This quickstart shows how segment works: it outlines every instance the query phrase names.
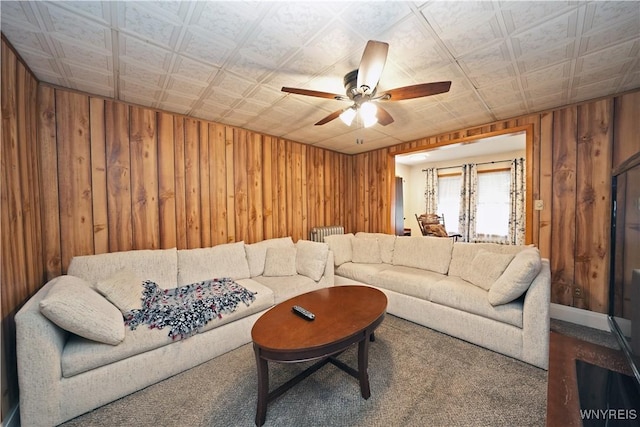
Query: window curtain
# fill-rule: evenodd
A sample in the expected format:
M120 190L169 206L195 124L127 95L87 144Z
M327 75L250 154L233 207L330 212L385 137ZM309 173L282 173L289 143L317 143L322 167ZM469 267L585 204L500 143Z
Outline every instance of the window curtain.
M509 235L509 243L517 245L521 245L525 243L525 217L526 174L525 159L521 158L512 160L511 165L510 198Z
M438 192L438 174L436 168L430 168L425 170L426 179L425 186L425 212L423 213L430 214L437 214Z
M462 176L460 200L459 227L459 231L461 235L461 241L470 242L475 235L475 220L477 200L477 165L473 163L471 164L466 164L462 166Z

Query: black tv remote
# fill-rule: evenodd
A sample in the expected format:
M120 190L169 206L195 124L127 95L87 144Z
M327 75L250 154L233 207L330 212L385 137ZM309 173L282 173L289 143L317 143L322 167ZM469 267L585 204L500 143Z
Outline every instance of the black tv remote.
M311 312L300 306L296 305L292 307L292 311L296 314L307 320L311 321L315 319L315 315Z

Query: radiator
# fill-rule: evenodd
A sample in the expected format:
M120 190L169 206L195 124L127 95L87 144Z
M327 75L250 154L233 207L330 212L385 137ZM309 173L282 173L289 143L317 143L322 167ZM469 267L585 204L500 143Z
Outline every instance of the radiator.
M340 234L344 234L344 226L323 226L321 227L315 227L311 229L310 234L310 240L318 242L324 242L324 237L330 235Z

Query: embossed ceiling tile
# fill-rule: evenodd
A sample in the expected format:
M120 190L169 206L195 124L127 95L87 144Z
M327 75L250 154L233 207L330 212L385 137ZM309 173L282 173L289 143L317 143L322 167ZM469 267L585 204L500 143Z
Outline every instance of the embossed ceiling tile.
M141 93L125 93L120 96L120 100L134 104L146 107L153 108L157 108L155 99L148 97Z
M120 90L121 94L128 94L126 93L135 94L140 94L151 99L159 99L161 95L161 88L151 86L146 84L147 82L143 80L142 81L135 79L129 80L126 76L122 76L119 81L120 85Z
M544 22L558 15L566 12L576 7L573 2L567 1L559 1L514 1L502 2L500 6L504 21L509 33L516 32Z
M450 99L443 103L446 109L450 111L456 118L469 113L482 112L487 108L483 105L477 97L473 96L464 96L461 97Z
M179 48L179 53L190 56L195 60L205 63L208 63L218 67L225 63L232 52L233 44L227 41L215 38L194 28L189 28L186 33Z
M105 25L111 24L109 7L110 1L64 1L62 2L55 2L56 6L87 17L95 21L97 21Z
M210 86L214 89L221 89L230 93L237 94L237 98L250 91L254 87L255 83L239 77L236 75L226 72L220 72L215 77Z
M228 108L232 108L242 99L241 96L234 92L228 92L222 89L214 88L212 92L208 93L203 99L204 102L210 101L222 105L226 105Z
M491 46L482 50L476 51L463 56L458 61L468 77L474 82L476 87L482 87L488 84L492 84L497 81L510 79L516 76L516 71L510 58L508 49L506 43L502 42Z
M271 9L259 25L261 29L261 34L271 34L278 37L283 41L292 44L304 44L318 31L330 21L334 16L330 9L320 2L304 2L296 1L294 2L274 2Z
M175 104L170 102L161 102L157 104L157 108L179 114L186 115L191 111L191 107L188 105L179 104Z
M558 79L554 80L540 82L534 86L525 87L524 91L528 99L534 99L554 94L559 98L563 97L567 90L569 85L568 83L568 79Z
M617 88L617 79L613 78L608 80L602 81L595 83L578 87L573 89L569 97L571 102L579 102L595 98L593 97L605 96Z
M567 62L556 64L552 66L529 73L521 75L521 80L523 87L525 90L539 86L543 86L547 85L551 82L566 81L570 75L571 71L571 64L569 60Z
M179 78L183 78L183 77L195 80L204 83L210 82L218 72L219 68L193 60L183 56L177 57L172 70L172 76Z
M3 1L0 5L0 11L2 12L0 16L3 34L5 31L4 26L11 24L32 31L39 31L38 21L31 7L32 3L28 2L14 1Z
M279 90L274 90L273 88L263 85L259 85L253 90L248 94L251 98L259 102L266 104L273 104L283 98L285 94Z
M605 63L603 67L596 69L588 69L577 75L577 76L574 80L574 86L584 86L602 81L609 80L614 76L619 76L616 86L621 82L624 75L624 69L628 67L631 64L619 63Z
M20 27L20 23L10 23L2 21L2 32L16 49L20 49L20 52L29 51L36 54L42 55L46 54L51 56L55 56L50 50L45 38L39 31L31 31L24 28ZM20 55L24 57L26 55Z
M263 78L271 73L272 68L272 64L268 64L266 59L262 58L256 58L252 56L240 53L233 56L228 62L225 69L234 74L239 75L254 82L260 82Z
M608 2L594 2L590 3L585 6L586 12L584 27L584 31L590 31L594 29L610 30L614 27L616 27L615 23L620 23L630 19L635 21L637 31L640 18L640 7L636 1L610 1Z
M609 28L596 32L592 32L582 37L580 47L580 56L615 44L624 42L633 39L638 39L640 36L640 18L636 17L620 23L617 26Z
M64 63L69 72L68 78L72 81L80 80L85 82L87 87L92 82L99 86L108 87L113 88L113 76L108 70L91 67L90 69L87 65L82 65L71 63Z
M236 105L235 111L241 111L247 114L254 116L258 115L268 107L268 105L259 102L255 102L250 99L246 98Z
M195 26L205 31L211 39L217 39L223 41L234 47L241 38L241 36L254 28L265 7L269 7L269 2L228 2L206 1L197 3L197 8L190 23L191 26Z
M158 102L163 103L173 104L191 108L196 101L197 97L184 94L186 93L176 91L166 90L158 101Z
M115 91L111 85L106 86L102 86L93 81L89 81L85 82L81 81L73 81L73 88L79 91L90 93L94 95L112 98L115 98Z
M54 3L39 3L42 17L55 31L48 33L52 38L80 45L91 46L101 49L111 49L111 33L110 29L107 25L85 19L73 13L55 6Z
M56 72L58 69L55 58L43 52L23 51L21 54L22 59L29 65L29 67L39 79L43 79L41 76L45 74L51 77L56 75L56 78L61 78L60 73Z
M625 42L584 56L578 59L577 64L579 70L586 70L599 67L605 64L618 63L625 63L631 61L637 60L640 46L640 41L636 40Z
M505 102L504 104L498 104L492 107L491 110L497 120L501 120L513 117L519 115L513 112L527 111L527 106L521 102L510 104Z
M66 63L74 63L84 67L89 66L100 70L103 72L108 72L113 70L113 61L110 50L89 48L83 45L73 44L61 41L59 44L60 49L63 54L62 61Z
M540 25L520 33L511 36L511 40L517 57L547 51L550 47L554 47L558 45L566 45L569 41L574 40L577 35L577 13L575 10L545 22Z
M224 122L229 124L233 126L242 127L254 116L241 110L234 109L224 114Z
M119 22L123 31L134 33L157 44L161 44L167 47L173 47L177 38L181 31L180 26L183 24L179 18L170 16L166 14L159 13L156 6L155 8L151 2L118 2Z
M159 73L152 69L140 67L137 62L135 63L129 63L125 58L121 58L120 73L121 79L133 82L137 82L146 86L153 87L162 87L164 80L164 73Z
M491 108L506 104L514 104L523 101L518 84L517 80L515 79L508 81L504 81L499 84L479 89L478 91L486 104Z
M135 62L142 67L147 67L158 70L167 70L171 61L171 52L163 48L155 46L131 36L121 33L119 41L121 56L128 62Z
M566 44L562 44L554 48L549 49L544 52L534 52L530 54L525 53L517 59L518 68L521 73L531 72L541 68L544 68L557 63L561 63L573 58L573 56L575 41L571 40Z
M239 51L241 55L249 57L263 65L267 68L271 70L275 69L285 59L291 56L297 48L301 47L303 42L298 39L281 39L277 32L270 32L262 30L240 48Z
M407 3L390 1L386 2L353 2L348 9L344 10L341 14L342 19L346 22L355 30L367 39L376 39L381 36L396 23L408 15L412 13Z
M183 78L178 78L174 75L168 78L167 89L176 93L181 93L188 97L194 99L199 97L203 93L207 86L206 82L202 82Z

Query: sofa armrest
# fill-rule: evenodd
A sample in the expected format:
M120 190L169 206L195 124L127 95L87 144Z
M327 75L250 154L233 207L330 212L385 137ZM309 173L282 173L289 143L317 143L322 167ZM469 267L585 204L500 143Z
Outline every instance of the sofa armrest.
M536 366L546 369L548 368L550 324L550 287L551 281L550 264L548 259L542 259L542 266L540 271L533 281L526 293L524 298L523 311L523 360Z
M16 344L18 377L20 396L20 406L21 424L31 426L45 425L60 419L61 371L61 356L69 333L56 325L40 313L39 303L44 298L58 278L54 278L39 290L15 315L16 331Z

